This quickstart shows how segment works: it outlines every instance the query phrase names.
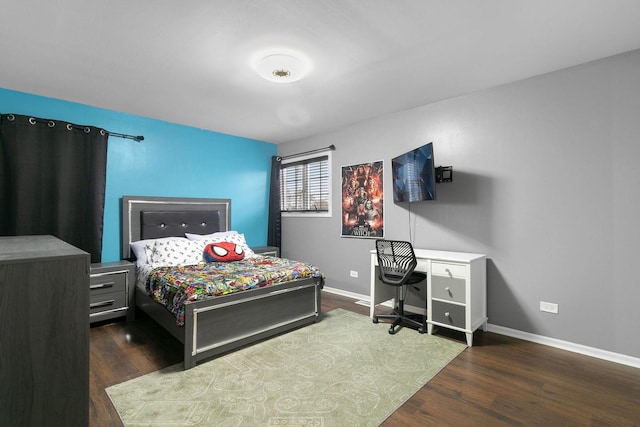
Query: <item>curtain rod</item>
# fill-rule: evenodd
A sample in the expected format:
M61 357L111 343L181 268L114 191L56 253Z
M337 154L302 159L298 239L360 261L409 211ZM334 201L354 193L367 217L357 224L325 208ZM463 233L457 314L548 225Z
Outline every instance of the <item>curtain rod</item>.
M131 139L139 142L144 140L144 136L140 135L137 136L113 132L108 131L104 129L100 128L100 133L104 135L112 136L127 139ZM53 120L43 119L31 117L28 120L30 124L43 123L47 123L49 127L55 127L55 121ZM66 122L68 123L66 125L68 130L72 130L74 128L84 128L86 133L90 132L90 126L78 125ZM9 121L12 122L16 119L16 114L1 114L6 116Z
M335 150L335 145L331 144L333 145L331 145L327 147L316 149L304 152L285 156L278 156L278 160L283 160L287 159L315 153L323 151L331 150Z
M104 130L109 136L113 136L122 138L127 139L131 139L140 142L144 140L144 136L140 135L136 136L118 133L108 131Z

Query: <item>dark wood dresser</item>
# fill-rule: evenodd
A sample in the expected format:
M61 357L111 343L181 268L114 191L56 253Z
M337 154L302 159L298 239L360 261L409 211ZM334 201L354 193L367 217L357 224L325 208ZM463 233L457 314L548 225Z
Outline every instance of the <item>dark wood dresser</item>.
M52 236L17 236L13 237L0 237L0 424L14 426L58 425L71 426L88 426L89 392L89 254Z

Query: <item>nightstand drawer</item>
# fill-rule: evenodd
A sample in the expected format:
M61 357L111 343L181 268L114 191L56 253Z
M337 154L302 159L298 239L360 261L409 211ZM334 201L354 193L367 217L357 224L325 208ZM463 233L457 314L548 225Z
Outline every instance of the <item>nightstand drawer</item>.
M260 255L278 257L280 256L279 252L279 248L274 246L264 246L262 247L255 247L251 248L254 252L256 254Z
M432 301L432 315L433 321L444 325L448 325L460 328L465 328L465 306L450 304L438 301Z
M126 307L127 295L124 290L120 292L97 294L99 295L91 295L90 300L90 314L99 313L112 310L118 309L122 309Z
M431 275L432 282L431 285L432 298L440 299L462 303L466 303L466 279L453 278Z
M134 285L135 279L135 264L127 261L114 261L116 262L94 263L90 265L90 289L89 293L90 305L90 323L126 316L128 321L134 320L135 316L135 289Z
M467 267L464 265L444 263L432 262L431 273L433 275L441 276L446 277L450 277L467 278Z
M126 288L126 279L127 281L126 273L106 273L104 274L92 274L90 278L90 295L92 296L106 293L125 292Z

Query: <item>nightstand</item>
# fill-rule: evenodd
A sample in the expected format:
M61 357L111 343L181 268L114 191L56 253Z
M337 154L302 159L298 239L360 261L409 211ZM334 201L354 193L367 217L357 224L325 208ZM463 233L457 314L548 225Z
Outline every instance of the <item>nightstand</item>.
M128 322L135 318L135 306L134 302L135 288L135 264L127 261L116 261L118 262L96 263L90 265L90 323L103 320L126 316Z
M264 246L260 247L255 247L251 248L256 254L268 256L279 257L279 248L274 246Z

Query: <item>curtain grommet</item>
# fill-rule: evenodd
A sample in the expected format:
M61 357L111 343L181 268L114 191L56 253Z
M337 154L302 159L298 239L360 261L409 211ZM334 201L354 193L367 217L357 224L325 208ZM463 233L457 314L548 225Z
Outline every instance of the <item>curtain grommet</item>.
M28 120L30 124L35 125L37 122L35 118L31 117L32 118L28 118L30 119Z

